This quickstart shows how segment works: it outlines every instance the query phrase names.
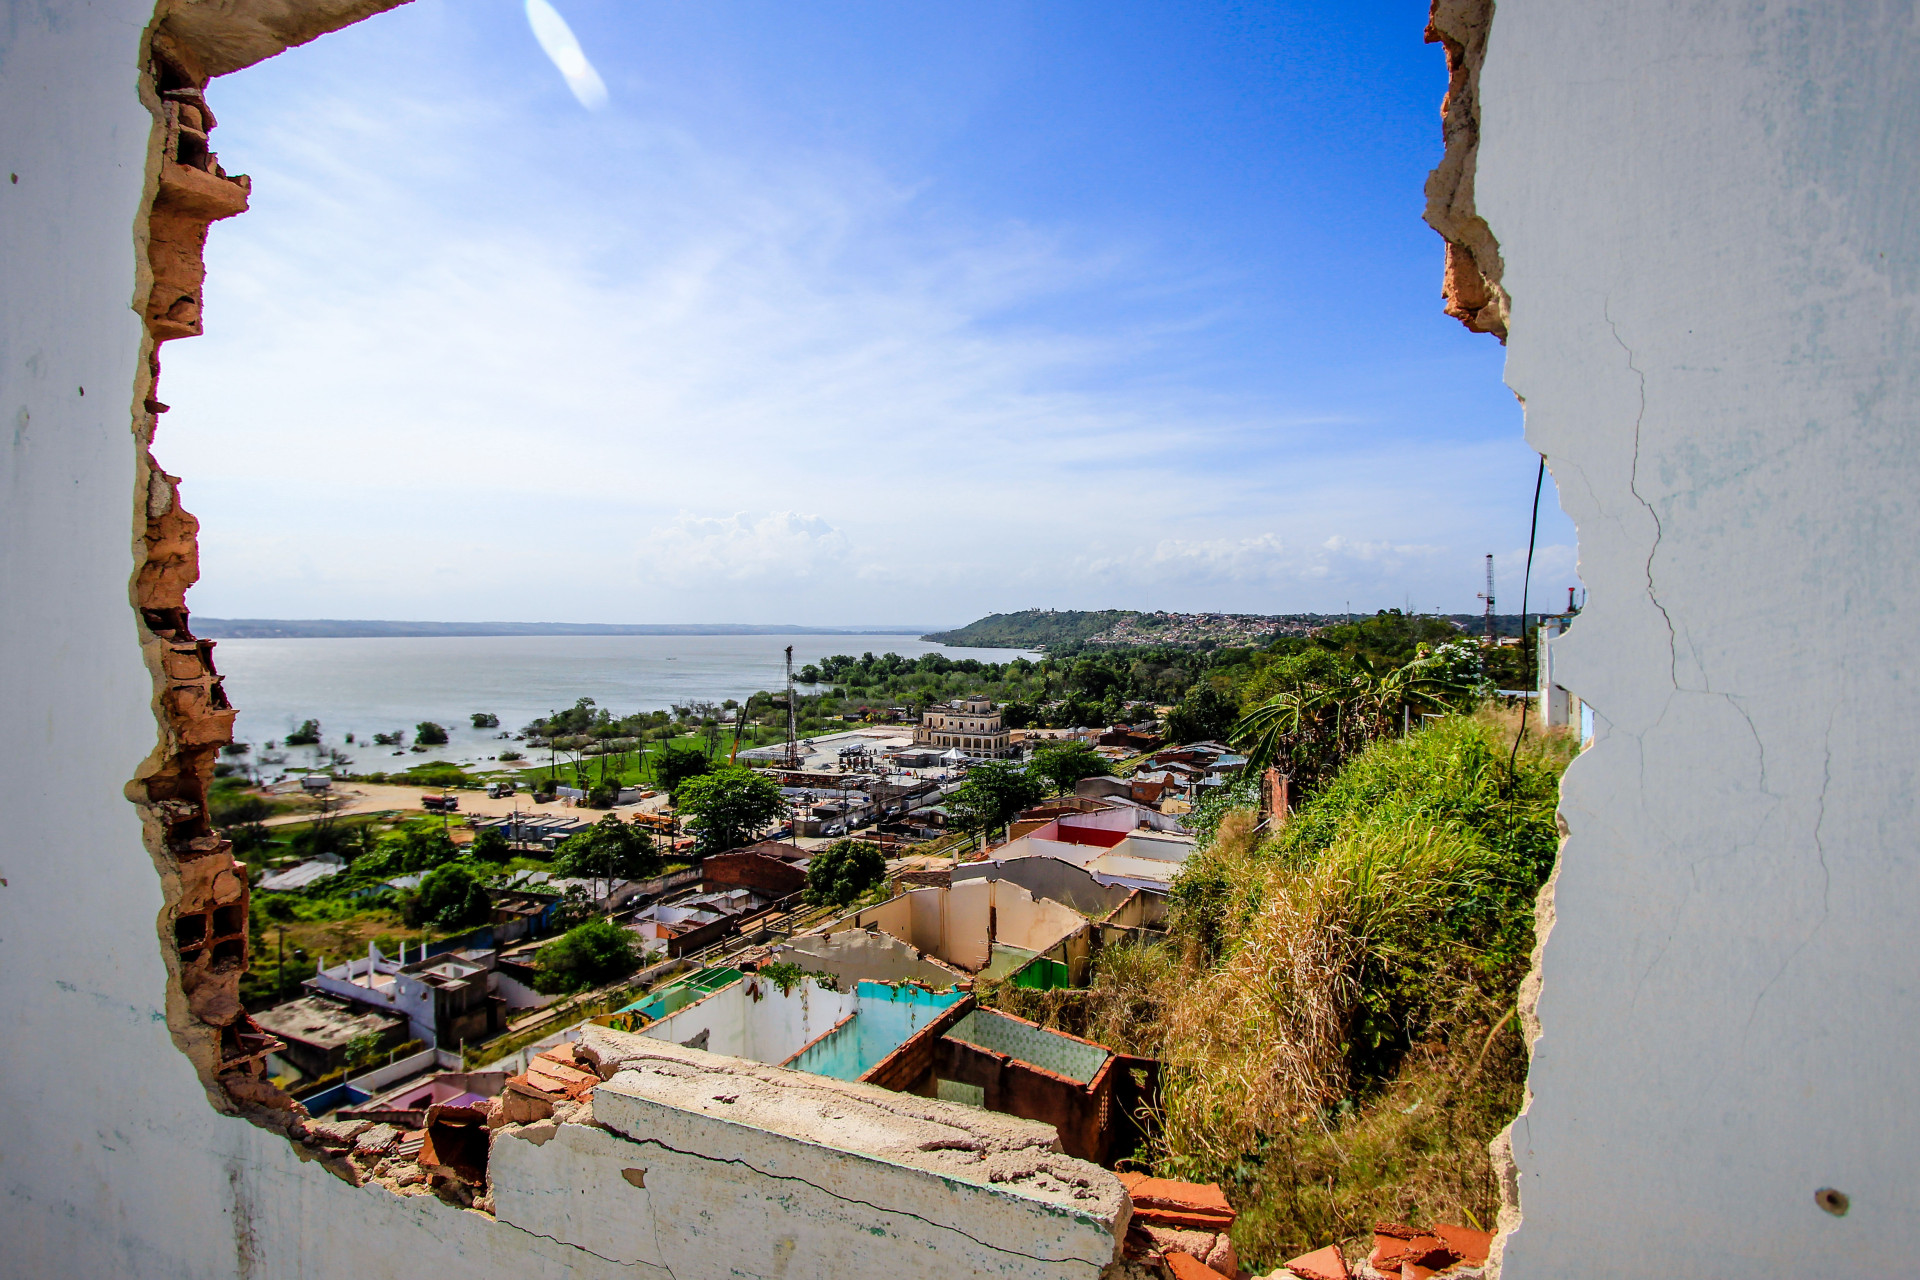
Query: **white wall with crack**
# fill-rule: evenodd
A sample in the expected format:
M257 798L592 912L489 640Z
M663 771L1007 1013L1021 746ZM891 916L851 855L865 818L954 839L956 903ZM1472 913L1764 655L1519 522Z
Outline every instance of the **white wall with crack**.
M1643 0L1575 4L1501 0L1481 74L1477 206L1497 239L1510 306L1507 381L1525 403L1528 440L1545 455L1577 528L1588 607L1556 650L1562 682L1596 709L1599 737L1563 782L1564 845L1539 973L1529 1107L1511 1131L1520 1213L1503 1255L1507 1280L1568 1275L1851 1275L1883 1266L1920 1235L1920 1126L1906 1102L1916 1061L1920 957L1911 920L1920 890L1914 819L1920 608L1920 351L1920 21L1912 4L1817 3L1680 6Z

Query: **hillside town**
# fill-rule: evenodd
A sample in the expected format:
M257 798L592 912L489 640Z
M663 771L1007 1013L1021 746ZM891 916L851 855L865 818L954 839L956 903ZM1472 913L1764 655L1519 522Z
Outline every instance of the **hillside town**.
M1088 728L1011 727L993 699L972 695L837 732L744 748L673 783L591 798L579 787L525 795L510 783L422 792L316 770L261 789L288 810L259 824L266 831L339 832L346 823L386 832L379 843L271 859L235 904L181 925L190 965L256 924L256 964L278 972L248 986L237 1042L252 1072L300 1108L305 1139L358 1179L478 1206L503 1193L485 1134L581 1121L617 1074L749 1080L766 1108L852 1085L966 1106L1118 1179L1132 1216L1107 1219L1128 1266L1185 1279L1246 1275L1231 1234L1238 1212L1222 1184L1147 1176L1166 1111L1162 1061L1135 1035L1068 1027L1047 1012L1094 996L1106 973L1184 944L1171 934L1175 886L1224 813L1239 806L1262 826L1285 826L1299 799L1289 772L1220 740L1170 740L1165 705L1136 721ZM1369 1260L1348 1271L1330 1246L1281 1260L1301 1280L1417 1274L1479 1275L1491 1236L1463 1223L1380 1223ZM388 903L398 935L334 953L286 941L327 936L299 924L344 900L372 920ZM765 798L763 809L720 834L700 787L724 783ZM1579 703L1548 683L1542 733L1579 726ZM647 1086L652 1105L688 1107L687 1093ZM429 850L411 861L386 855L402 847ZM883 1106L875 1124L901 1123Z

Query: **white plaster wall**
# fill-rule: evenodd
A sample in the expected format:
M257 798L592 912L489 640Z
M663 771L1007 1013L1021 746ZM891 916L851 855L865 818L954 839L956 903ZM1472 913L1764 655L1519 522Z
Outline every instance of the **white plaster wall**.
M746 978L648 1026L641 1035L681 1045L708 1029L710 1034L706 1052L777 1065L789 1058L855 1010L857 997L851 992L826 991L809 978L798 982L785 994L774 984Z
M1024 887L1009 880L984 881L992 887L995 910L996 939L1000 942L1039 952L1046 951L1071 933L1086 928L1087 918L1063 904L1034 896Z
M1578 528L1589 606L1555 652L1556 680L1593 706L1599 733L1564 781L1565 843L1544 959L1530 1108L1513 1130L1524 1222L1506 1249L1507 1280L1568 1276L1851 1276L1888 1267L1920 1238L1920 1126L1910 1102L1920 1053L1920 881L1914 812L1920 618L1920 337L1914 311L1920 264L1920 30L1912 3L1675 5L1659 0L1500 0L1485 65L1478 201L1501 245L1513 308L1507 376ZM1815 1207L1823 1186L1852 1198L1844 1219Z
M744 1276L961 1278L983 1276L1042 1278L1096 1277L1115 1252L1114 1227L1091 1211L1078 1212L991 1182L984 1166L975 1181L824 1143L786 1116L734 1120L652 1100L639 1074L623 1071L594 1091L593 1118L607 1129L551 1122L505 1133L494 1145L491 1170L500 1218L525 1231L574 1240L594 1257L636 1266L640 1275L670 1274L682 1280ZM814 1085L794 1106L834 1117L828 1127L854 1134L884 1132L903 1096L801 1076ZM948 1105L914 1098L907 1124L937 1141L970 1140L961 1130L926 1122L948 1113ZM722 1077L724 1101L749 1114L766 1091L750 1077ZM1094 1166L1078 1166L1089 1181L1107 1176ZM690 1068L687 1085L696 1089L700 1069ZM1031 1155L1010 1162L1030 1168Z

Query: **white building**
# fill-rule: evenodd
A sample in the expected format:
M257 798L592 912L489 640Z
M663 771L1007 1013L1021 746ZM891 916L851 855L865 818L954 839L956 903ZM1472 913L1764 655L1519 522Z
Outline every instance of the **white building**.
M957 750L971 759L1007 759L1018 755L999 710L986 698L969 698L948 704L937 704L927 707L914 734L914 744L945 751Z

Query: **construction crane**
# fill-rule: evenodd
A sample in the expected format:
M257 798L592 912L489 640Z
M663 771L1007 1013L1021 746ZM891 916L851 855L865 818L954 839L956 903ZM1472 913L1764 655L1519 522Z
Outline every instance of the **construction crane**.
M749 694L748 698L737 708L734 729L733 741L729 759L729 765L735 764L740 746L741 735L752 701L753 695Z
M789 645L785 648L787 713L788 726L787 741L787 769L796 771L800 764L798 752L797 731L797 714L795 706L794 680L792 658L793 646Z
M1485 622L1486 642L1490 647L1497 644L1495 625L1494 568L1494 556L1489 553L1486 557L1486 591L1476 596L1485 602Z

